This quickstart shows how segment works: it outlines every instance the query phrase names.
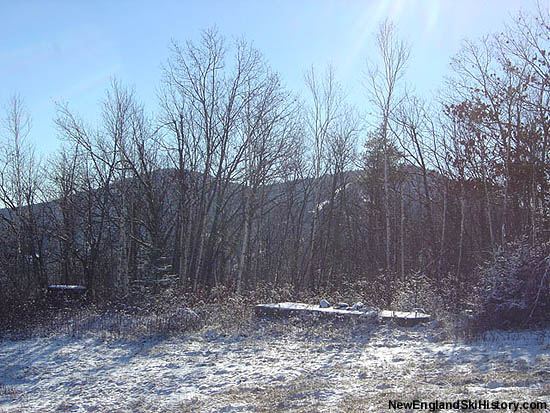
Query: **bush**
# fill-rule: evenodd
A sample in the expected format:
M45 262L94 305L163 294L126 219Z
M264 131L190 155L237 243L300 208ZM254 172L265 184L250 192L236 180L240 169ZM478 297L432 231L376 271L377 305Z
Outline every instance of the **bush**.
M472 294L470 328L476 332L499 328L523 328L532 327L550 320L550 243L544 243L534 247L528 246L525 240L510 245L493 260L480 268L479 281Z

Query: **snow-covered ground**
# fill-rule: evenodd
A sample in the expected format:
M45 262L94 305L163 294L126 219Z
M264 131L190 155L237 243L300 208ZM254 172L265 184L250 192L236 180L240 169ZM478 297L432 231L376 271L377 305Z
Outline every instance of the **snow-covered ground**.
M134 341L105 341L91 336L79 338L55 337L0 342L0 411L15 412L171 411L175 412L342 411L388 411L389 399L410 400L414 398L426 401L436 400L477 399L508 401L550 401L550 330L518 333L495 332L474 343L438 342L430 328L418 327L410 329L384 325L376 327L358 326L349 329L322 327L315 331L296 325L263 322L247 334L221 335L213 331L202 331L175 338Z

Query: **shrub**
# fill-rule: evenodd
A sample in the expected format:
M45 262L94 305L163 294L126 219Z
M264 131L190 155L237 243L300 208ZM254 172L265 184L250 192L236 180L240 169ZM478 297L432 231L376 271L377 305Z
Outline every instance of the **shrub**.
M527 245L525 239L510 245L503 251L498 254L495 259L480 268L479 281L473 291L471 303L471 319L470 328L477 332L498 328L522 328L535 326L550 319L550 243L543 243L534 247Z

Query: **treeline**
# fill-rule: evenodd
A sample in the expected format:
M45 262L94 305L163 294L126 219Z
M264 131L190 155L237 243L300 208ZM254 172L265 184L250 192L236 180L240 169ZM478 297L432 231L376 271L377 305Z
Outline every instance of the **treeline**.
M380 58L366 69L365 87L367 109L376 116L366 119L348 103L332 69L306 72L307 97L295 97L259 52L243 40L230 44L215 30L204 30L200 42L174 43L162 71L157 112L149 117L133 91L114 79L101 107L101 121L90 125L65 105L59 105L55 122L63 148L47 161L39 161L29 141L30 119L20 97L14 97L7 106L0 163L1 232L0 249L0 297L4 302L20 301L43 292L48 284L83 284L96 299L162 289L165 285L198 295L223 287L242 294L259 286L291 286L297 291L327 291L356 286L373 300L391 301L405 289L420 282L442 297L454 297L453 306L477 281L475 269L479 263L494 256L511 242L526 236L532 245L548 238L548 158L550 75L548 48L550 31L547 10L536 16L518 16L499 34L465 42L451 64L452 71L442 92L429 103L412 93L405 81L410 51L389 22L382 24L373 44Z

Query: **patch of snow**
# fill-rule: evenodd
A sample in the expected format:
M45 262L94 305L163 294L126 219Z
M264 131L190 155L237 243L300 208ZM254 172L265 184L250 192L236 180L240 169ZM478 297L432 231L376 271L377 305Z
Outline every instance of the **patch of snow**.
M342 302L340 302L336 304L335 303L334 308L339 309L348 309L350 307L348 303Z

